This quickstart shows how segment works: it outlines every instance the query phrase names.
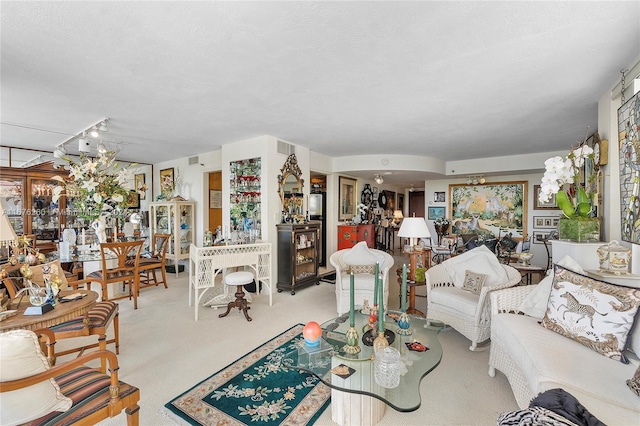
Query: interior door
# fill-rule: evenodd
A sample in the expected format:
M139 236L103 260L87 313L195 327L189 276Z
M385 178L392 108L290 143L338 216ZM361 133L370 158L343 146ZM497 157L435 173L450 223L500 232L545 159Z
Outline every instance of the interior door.
M409 193L409 216L421 217L425 218L425 195L424 191L419 191L415 190Z

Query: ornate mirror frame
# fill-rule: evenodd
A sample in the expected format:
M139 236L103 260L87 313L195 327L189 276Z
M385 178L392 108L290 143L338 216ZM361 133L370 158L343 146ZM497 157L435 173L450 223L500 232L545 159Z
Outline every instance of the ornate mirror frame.
M296 178L300 194L303 193L304 181L301 177L303 173L298 165L297 157L292 153L287 159L284 164L281 170L281 174L278 177L278 190L281 201L282 209L285 210L285 199L284 188L288 177L292 176Z

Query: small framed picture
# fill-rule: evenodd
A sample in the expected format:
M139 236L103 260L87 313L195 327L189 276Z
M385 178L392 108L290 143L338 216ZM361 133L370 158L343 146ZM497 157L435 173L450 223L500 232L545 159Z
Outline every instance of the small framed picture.
M434 202L444 202L446 201L445 194L447 193L443 192L434 192Z
M127 208L130 209L139 209L140 207L140 195L137 191L133 190L131 190L127 195Z
M533 221L533 228L541 228L552 229L557 228L559 220L559 216L534 216Z
M536 244L544 244L544 242L549 234L549 232L539 231L534 231L533 234L533 243Z
M428 217L426 217L430 220L434 220L440 218L445 218L445 207L428 207Z
M534 185L534 209L558 209L556 199L556 194L552 194L548 202L544 203L539 201L539 196L541 189L541 185Z

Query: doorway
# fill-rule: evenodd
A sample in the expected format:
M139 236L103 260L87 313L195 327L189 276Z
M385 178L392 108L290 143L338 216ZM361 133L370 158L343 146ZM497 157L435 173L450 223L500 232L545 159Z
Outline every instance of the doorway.
M413 216L418 217L425 217L425 191L420 191L415 190L409 193L409 202L408 209L409 217Z

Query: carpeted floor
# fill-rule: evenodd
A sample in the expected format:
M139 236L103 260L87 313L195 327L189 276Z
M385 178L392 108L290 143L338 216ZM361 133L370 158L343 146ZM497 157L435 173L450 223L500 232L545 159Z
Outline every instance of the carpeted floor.
M131 301L120 300L120 379L141 388L140 425L145 426L185 424L165 408L164 404L264 342L295 324L311 321L323 322L336 316L334 285L325 282L300 290L293 296L288 292L274 293L272 306L268 306L268 296L254 296L250 312L253 322L247 322L242 314L234 309L226 318L218 318L221 309L200 308L199 321L194 321L194 308L188 306L188 272L183 272L178 279L170 275L169 289L158 287L144 289L138 301L139 309L133 310ZM440 365L421 381L422 405L417 411L402 414L388 407L380 426L421 425L493 425L500 412L518 409L506 378L500 373L494 378L487 376L489 352L472 352L468 351L469 341L452 329L446 329L439 334L444 354ZM391 280L389 305L391 309L398 309L398 287L395 280ZM330 406L319 418L316 426L333 425ZM125 415L104 421L102 425L126 425ZM426 310L425 298L417 298L418 310ZM396 257L397 266L408 260L402 257ZM58 351L64 349L65 343L63 339L57 346Z

